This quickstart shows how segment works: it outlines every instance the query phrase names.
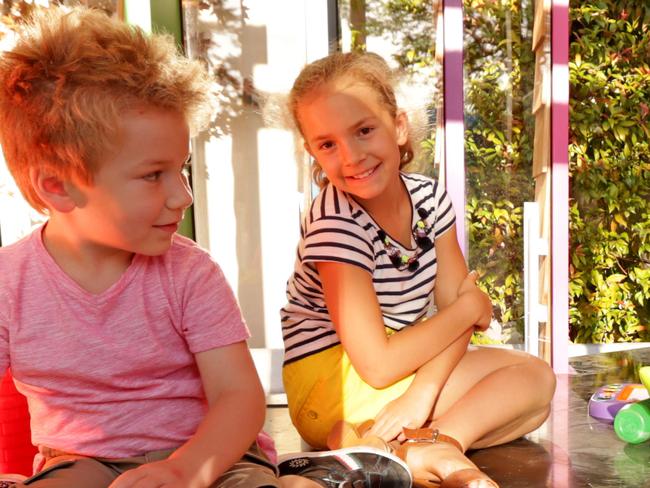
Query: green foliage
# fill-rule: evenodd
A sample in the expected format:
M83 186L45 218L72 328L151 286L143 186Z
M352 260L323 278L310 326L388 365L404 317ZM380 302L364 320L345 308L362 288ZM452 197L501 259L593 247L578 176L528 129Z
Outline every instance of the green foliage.
M575 4L571 9L570 83L571 87L570 168L571 182L570 235L570 338L577 342L650 341L650 182L650 86L650 7L647 2L600 0Z
M465 45L464 50L465 68L467 72L465 92L465 152L467 172L468 202L466 210L469 232L470 266L480 272L482 285L493 301L495 318L512 335L523 333L524 317L523 288L523 202L533 200L532 159L534 121L531 112L531 96L533 88L534 61L531 49L532 25L532 10L521 10L521 1L491 2L464 0Z
M509 199L500 199L495 202L487 198L481 199L474 196L470 198L467 204L472 257L471 267L478 270L481 275L480 285L491 297L494 307L494 318L502 324L514 326L521 334L523 325L523 302L521 269L522 263L521 241L522 213L522 206L517 206Z
M401 67L408 72L413 72L434 64L435 48L433 41L435 35L434 12L434 2L429 0L366 0L367 20L367 30L369 34L389 34L395 44L403 47L394 57ZM395 26L401 26L397 30Z
M339 2L343 15L351 16L354 8L363 10L366 22L362 33L388 39L399 49L392 55L400 68L412 81L430 86L433 94L432 99L426 101L430 126L424 129L427 133L421 146L422 151L416 151L416 159L407 169L434 177L434 169L431 163L435 149L435 122L437 98L442 90L442 70L435 60L435 41L436 37L435 10L435 1L426 0L347 0ZM354 35L354 26L350 26Z

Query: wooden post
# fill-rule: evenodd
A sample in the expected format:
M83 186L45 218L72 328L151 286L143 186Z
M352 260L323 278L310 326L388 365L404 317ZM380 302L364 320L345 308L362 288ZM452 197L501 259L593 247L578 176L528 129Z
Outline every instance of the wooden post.
M549 27L550 17L550 0L536 0L534 20L532 49L535 54L535 76L532 111L535 118L535 126L532 175L535 182L535 201L539 204L540 214L540 224L539 235L550 244L551 234L551 204L550 193L551 189L550 142L551 112L551 86L550 31ZM551 256L549 251L549 255L542 257L539 264L539 297L536 297L537 302L546 306L549 311L549 318L539 332L539 356L551 364L551 295L550 291L551 283Z

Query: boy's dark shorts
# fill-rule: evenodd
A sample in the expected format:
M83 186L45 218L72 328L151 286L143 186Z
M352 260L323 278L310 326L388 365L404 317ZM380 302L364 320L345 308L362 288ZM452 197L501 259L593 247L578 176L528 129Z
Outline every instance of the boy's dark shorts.
M17 487L27 486L33 488L104 488L109 486L119 475L128 470L136 468L146 463L165 460L174 450L156 451L140 456L119 459L97 458L86 457L59 452L46 448L42 448L46 461L43 469L37 474L17 485ZM277 474L277 469L255 442L240 460L236 463L213 484L210 488L258 488L269 487L276 488L280 486Z

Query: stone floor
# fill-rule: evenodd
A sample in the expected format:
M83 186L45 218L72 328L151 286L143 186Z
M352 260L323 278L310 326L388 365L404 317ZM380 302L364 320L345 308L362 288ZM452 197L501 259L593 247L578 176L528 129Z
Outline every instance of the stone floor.
M605 384L625 382L639 382L638 369L641 365L650 365L650 348L625 352L598 354L573 358L570 363L575 373L559 376L551 416L540 428L523 438L505 445L469 453L469 457L504 488L608 488L613 487L650 488L650 442L638 445L625 444L617 438L611 425L599 422L589 416L587 409L588 400L594 391ZM290 421L285 407L277 406L268 408L266 430L274 437L280 454L299 451L304 447Z

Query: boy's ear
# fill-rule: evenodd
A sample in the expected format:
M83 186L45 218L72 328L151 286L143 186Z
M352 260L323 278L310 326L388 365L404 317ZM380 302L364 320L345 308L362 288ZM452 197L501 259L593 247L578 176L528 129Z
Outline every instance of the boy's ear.
M409 128L408 117L405 111L399 110L396 117L395 121L396 133L397 144L400 146L404 144L408 141L408 136Z
M48 208L60 212L66 213L71 211L77 206L75 201L70 192L69 182L63 180L58 176L49 173L38 168L32 168L30 171L30 179L32 186L38 195L46 204Z

